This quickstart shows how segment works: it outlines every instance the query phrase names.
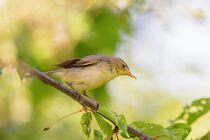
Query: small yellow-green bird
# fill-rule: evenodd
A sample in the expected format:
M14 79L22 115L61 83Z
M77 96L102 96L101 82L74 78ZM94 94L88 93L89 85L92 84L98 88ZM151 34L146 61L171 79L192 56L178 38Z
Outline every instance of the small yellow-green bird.
M58 64L54 66L63 67L60 69L54 70L46 72L44 73L46 74L60 79L66 83L74 90L78 91L82 91L85 96L91 99L86 93L87 90L91 90L99 87L117 77L121 75L127 75L135 79L137 78L132 74L131 73L127 64L121 59L117 57L106 56L100 55L90 55L82 58L76 58L64 61L59 64Z

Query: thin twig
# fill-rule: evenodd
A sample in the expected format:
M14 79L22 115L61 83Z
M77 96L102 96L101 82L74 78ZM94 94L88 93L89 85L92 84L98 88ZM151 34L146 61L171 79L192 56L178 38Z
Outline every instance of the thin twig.
M81 112L85 109L83 107L81 110L74 112L70 113L59 119L55 122L47 127L42 130L44 131L51 129L50 128L62 120L74 114L76 114Z
M49 77L43 73L37 70L38 69L29 70L29 68L24 68L24 70L25 70L31 74L36 77L43 82L47 84L52 86L61 91L75 100L83 106L86 106L94 110L99 114L108 120L116 126L116 124L110 119L101 113L97 111L99 108L100 107L98 103L97 105L96 102L88 100L88 99L84 97L78 92L73 91L65 86L61 84L53 79ZM128 131L133 134L139 138L143 140L151 140L153 139L146 135L134 128L129 125L127 125Z

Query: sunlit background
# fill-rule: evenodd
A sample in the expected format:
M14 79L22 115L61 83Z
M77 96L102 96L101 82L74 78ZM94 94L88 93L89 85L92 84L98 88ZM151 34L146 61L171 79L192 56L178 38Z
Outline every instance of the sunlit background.
M43 132L42 129L59 118L71 112L81 109L81 106L70 98L36 79L21 79L16 68L24 62L42 71L56 69L52 65L66 59L94 54L100 54L112 56L118 56L127 62L132 72L137 77L137 81L127 77L119 77L112 81L107 85L93 91L89 91L88 94L93 97L103 106L108 107L112 110L126 115L128 122L136 120L141 120L162 125L167 127L169 121L176 118L182 110L183 106L191 103L194 99L198 99L204 97L210 97L210 5L210 1L204 0L115 0L108 1L106 0L29 0L0 0L0 115L0 139L5 140L43 140L71 139L73 140L86 139L80 126L80 120L81 114L77 114L63 121L47 132ZM201 137L210 130L210 115L209 113L192 124L192 131L188 137L193 139ZM98 127L94 122L93 126Z

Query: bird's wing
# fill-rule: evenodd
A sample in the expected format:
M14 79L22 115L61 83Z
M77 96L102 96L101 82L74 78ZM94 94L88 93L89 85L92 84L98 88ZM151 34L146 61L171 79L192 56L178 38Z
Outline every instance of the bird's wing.
M83 58L77 58L64 61L59 64L55 65L56 66L66 68L78 67L82 67L92 65L94 65L100 62L101 60L101 58L96 55L90 55L92 56L87 56Z
M55 65L56 66L66 68L72 67L72 65L74 65L77 61L81 60L77 58L74 59L71 59L67 60Z

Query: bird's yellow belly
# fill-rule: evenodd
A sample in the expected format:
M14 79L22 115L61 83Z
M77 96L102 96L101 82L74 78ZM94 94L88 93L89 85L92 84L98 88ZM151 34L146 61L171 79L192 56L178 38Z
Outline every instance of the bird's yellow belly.
M114 77L113 75L108 73L109 74L102 72L104 71L96 70L94 68L89 70L88 71L84 69L78 70L73 70L73 69L68 72L66 72L64 77L63 80L64 82L71 83L71 84L75 90L82 91L91 90L99 87L113 79Z

